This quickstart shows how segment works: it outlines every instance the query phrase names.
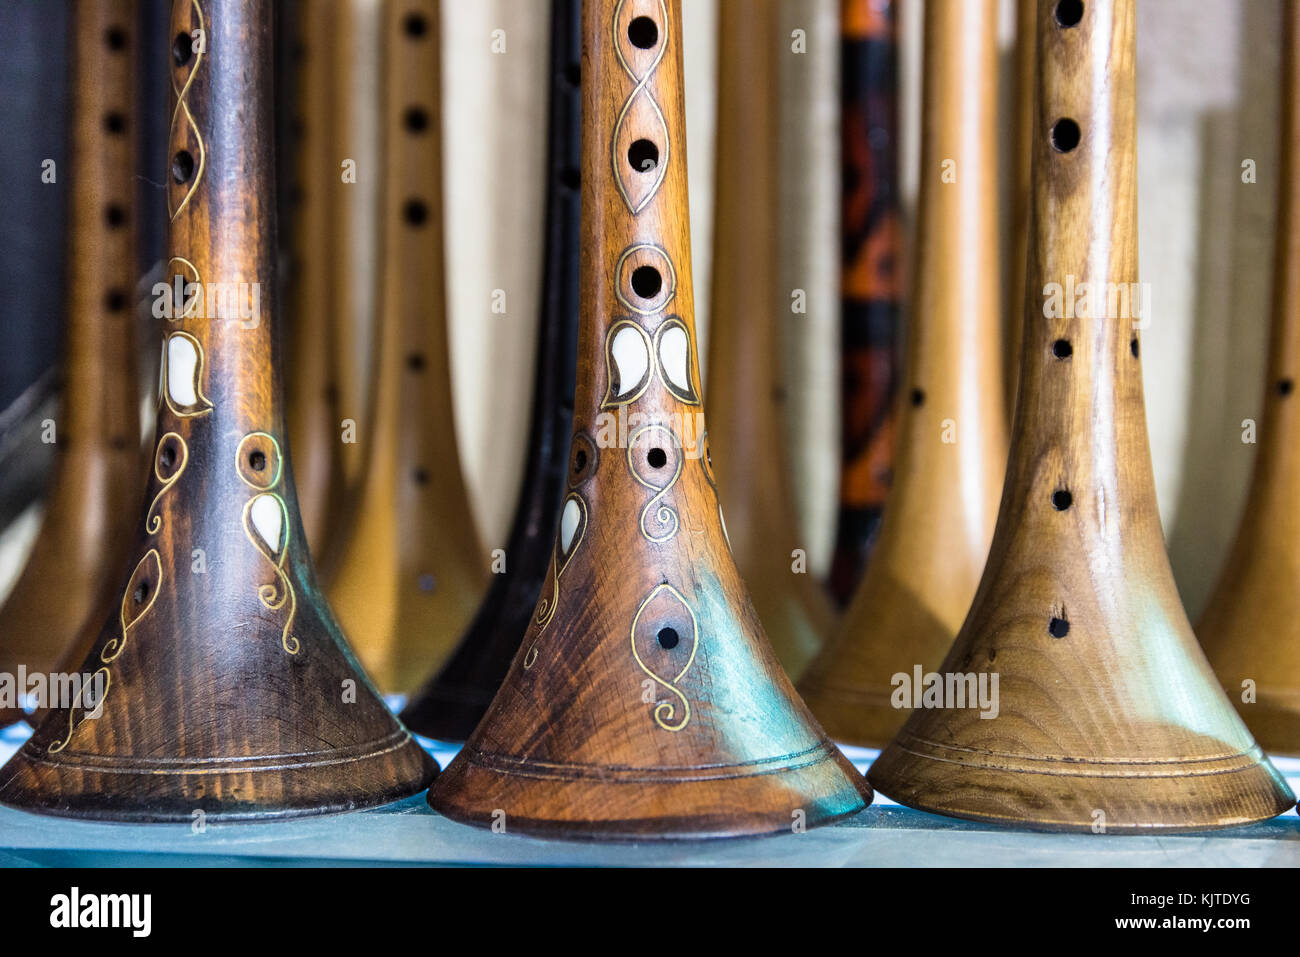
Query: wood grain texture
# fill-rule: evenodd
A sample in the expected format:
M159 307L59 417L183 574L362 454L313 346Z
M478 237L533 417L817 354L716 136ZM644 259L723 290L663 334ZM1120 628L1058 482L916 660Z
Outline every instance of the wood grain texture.
M1300 596L1295 585L1300 579L1300 526L1295 505L1300 493L1300 425L1295 384L1300 368L1300 182L1300 51L1300 5L1293 0L1284 6L1279 176L1279 214L1276 227L1270 339L1263 412L1258 425L1258 446L1251 485L1237 537L1197 631L1210 661L1233 703L1261 746L1271 752L1300 755L1300 642L1296 641L1296 624L1300 619Z
M568 440L571 432L578 335L578 267L580 234L581 0L553 0L551 38L549 139L546 168L546 223L538 339L527 450L520 493L507 543L505 572L494 574L478 611L445 665L411 699L400 716L416 732L441 740L464 741L479 723L504 679L530 621L549 566L568 475Z
M99 637L81 670L106 682L67 709L52 712L0 773L0 802L49 813L120 820L189 821L197 809L212 819L256 818L351 809L409 795L425 787L437 768L385 706L358 669L318 590L298 515L290 465L285 454L274 257L276 251L271 109L271 0L176 0L172 7L170 72L174 90L170 141L168 268L209 292L226 289L225 305L184 296L165 328L163 371L153 467L132 551ZM231 319L236 304L251 305L256 290L260 308Z
M1035 61L1036 49L1036 7L1039 0L1017 0L1014 57L1014 110L1010 145L1013 152L1009 164L1012 194L1010 255L1007 270L1008 284L1004 301L1006 312L1004 373L1008 416L1014 411L1018 384L1023 319L1021 311L1025 290L1030 197L1030 164L1034 126Z
M842 422L839 510L829 585L840 606L846 605L855 593L879 529L893 470L895 397L902 370L900 342L903 283L903 240L898 171L898 116L897 4L890 0L841 0L841 140L843 193L841 207L841 388Z
M71 9L69 171L61 181L68 196L67 305L62 363L63 394L54 433L56 453L45 496L45 511L40 530L22 571L0 611L0 673L16 676L21 666L30 674L48 674L78 647L77 665L99 626L93 616L114 587L131 539L131 515L141 495L140 466L142 457L137 385L135 286L137 274L135 181L138 126L135 77L139 51L135 0L78 0ZM0 724L23 717L20 709L0 709Z
M906 805L960 817L1060 830L1121 832L1206 829L1263 820L1288 808L1295 799L1236 715L1200 651L1180 603L1164 548L1147 442L1138 335L1130 309L1101 295L1093 304L1052 294L1050 283L1137 283L1135 65L1135 17L1133 0L1089 0L1075 25L1058 24L1052 0L1038 6L1038 92L1032 164L1033 197L1020 388L1002 505L985 574L965 624L939 671L999 676L998 712L991 720L972 707L918 708L871 769L869 778L883 793Z
M330 554L331 534L344 514L347 488L340 409L343 317L334 277L363 268L361 262L349 262L345 253L350 248L340 227L343 189L341 166L344 140L340 126L340 104L348 89L339 79L347 70L342 39L349 25L341 0L299 1L292 6L292 103L290 176L291 208L288 265L288 344L286 368L287 419L295 468L295 480L307 542L317 563Z
M925 12L921 175L913 294L908 327L907 364L898 397L895 466L883 524L864 577L832 643L799 686L807 702L834 739L878 747L888 743L909 713L893 704L894 674L933 671L948 651L976 592L991 540L1006 463L1007 437L1002 395L997 196L997 0L928 3Z
M385 79L383 109L386 172L383 188L383 238L373 424L354 515L340 539L338 558L326 576L329 601L364 667L384 692L411 692L447 659L475 612L487 580L488 564L478 540L462 477L455 430L444 281L438 7L436 0L386 4L384 17Z
M836 820L861 808L870 791L804 708L774 657L727 547L700 413L687 200L679 1L586 0L583 7L583 111L581 320L569 486L548 580L510 672L483 721L430 793L431 806L456 820L488 826L503 812L506 830L574 838L654 839L769 833Z
M807 543L802 540L792 491L788 456L782 454L784 394L779 323L801 319L792 313L790 296L779 286L780 239L779 68L787 42L779 29L777 0L734 0L719 7L718 132L711 321L709 339L710 448L718 453L715 469L730 545L771 645L791 678L799 678L835 626L835 612L820 583L808 571ZM803 551L802 565L796 561L796 548Z

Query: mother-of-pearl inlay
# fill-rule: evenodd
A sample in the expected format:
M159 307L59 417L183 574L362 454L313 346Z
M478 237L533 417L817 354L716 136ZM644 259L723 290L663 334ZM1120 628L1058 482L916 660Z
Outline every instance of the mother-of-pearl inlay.
M611 379L611 398L615 400L632 399L645 385L649 369L650 359L648 338L643 330L630 323L625 323L615 331L610 344L610 357L615 367L616 379Z
M570 551L574 537L578 529L581 518L581 507L575 499L571 498L565 502L561 520L561 551L566 554Z
M182 408L189 408L200 404L198 393L199 355L194 343L185 335L172 335L167 342L167 357L166 365L168 394L174 404Z
M658 355L662 370L668 382L680 392L686 394L693 394L689 376L689 338L684 328L676 323L663 328L658 337Z
M264 492L254 498L250 507L249 518L256 532L273 556L278 557L283 547L284 523L283 507L277 496Z

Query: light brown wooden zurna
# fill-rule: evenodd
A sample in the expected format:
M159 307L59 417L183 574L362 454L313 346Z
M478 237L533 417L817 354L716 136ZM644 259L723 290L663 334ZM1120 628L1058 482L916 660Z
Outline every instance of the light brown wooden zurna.
M906 718L911 705L898 706L896 675L932 671L943 660L971 604L988 552L1006 460L1007 438L1002 396L997 211L997 77L996 0L967 0L961 3L930 3L925 8L922 167L912 307L908 322L907 367L898 398L895 468L880 535L862 581L832 642L799 685L812 711L836 740L877 747L887 744Z
M1237 539L1197 631L1213 667L1234 704L1262 747L1273 753L1300 754L1300 570L1300 414L1295 386L1300 367L1300 181L1300 16L1300 5L1292 0L1284 6L1281 136L1278 181L1280 193L1275 243L1272 315L1266 387L1253 477Z
M384 19L385 78L383 112L386 174L383 189L383 233L373 423L360 488L327 580L328 600L364 667L385 693L409 692L442 664L475 612L488 572L462 478L454 421L444 286L438 7L436 0L386 4Z
M711 448L718 453L715 469L729 542L771 645L791 678L800 676L833 629L835 616L830 600L808 568L807 543L801 540L790 482L788 457L777 452L784 446L780 323L792 320L789 297L778 286L780 225L779 54L787 46L778 28L778 0L734 0L719 7L718 138L708 386Z
M935 707L919 707L869 771L872 784L902 804L955 816L1059 830L1106 832L1207 829L1263 820L1288 808L1295 799L1235 713L1199 648L1181 605L1164 548L1147 442L1135 293L1138 299L1134 0L1088 0L1083 4L1042 1L1038 8L1038 92L1032 163L1033 199L1019 397L1003 499L988 564L967 620L939 672L998 681L995 712L944 695ZM1097 296L1082 300L1079 283L1096 284Z

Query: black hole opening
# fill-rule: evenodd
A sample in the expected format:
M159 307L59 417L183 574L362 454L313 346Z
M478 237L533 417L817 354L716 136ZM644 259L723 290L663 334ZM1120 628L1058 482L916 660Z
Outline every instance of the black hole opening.
M1067 28L1075 26L1081 21L1084 10L1083 0L1060 0L1055 9L1055 19L1059 26Z
M560 180L562 185L569 189L577 191L580 187L580 174L578 170L571 167L567 167L560 172Z
M104 301L105 307L112 312L119 312L126 308L128 299L126 293L120 289L112 289L106 295Z
M182 66L188 63L193 55L193 42L190 34L182 32L177 35L172 46L172 54L175 65Z
M254 450L249 455L248 459L250 467L257 472L261 472L265 470L267 462L265 453L259 450Z
M633 45L641 49L649 49L654 47L658 39L658 27L654 20L646 16L637 16L628 25L628 38Z
M1048 629L1050 634L1056 638L1063 638L1068 634L1070 626L1068 621L1062 618L1054 617L1050 620Z
M429 117L427 111L421 107L413 106L406 109L403 116L403 125L408 132L419 133L426 131L429 125Z
M627 154L629 163L635 171L643 173L651 172L657 167L659 159L659 149L652 141L645 139L638 139L631 144Z
M121 51L126 49L128 41L128 36L126 30L118 26L112 26L105 33L105 41L108 47L114 51Z
M651 448L647 454L647 462L653 468L658 469L663 467L667 461L667 456L665 452L662 448Z
M1130 342L1130 350L1133 357L1138 358L1140 354L1140 349L1138 337L1133 337Z
M634 292L642 299L653 299L660 291L662 287L662 278L660 272L653 266L641 266L634 270L631 277L631 284Z
M133 599L136 604L143 604L149 595L151 590L151 586L148 580L141 580L137 585L133 593Z
M429 474L424 468L418 468L414 470L412 477L414 481L419 485L426 485L429 480Z
M176 461L176 452L173 446L169 444L163 447L159 455L160 463L164 469L170 470L174 465Z
M406 202L403 207L403 219L408 225L417 227L422 225L428 220L428 207L422 200L412 199Z
M122 113L114 111L105 115L104 120L104 128L109 134L116 135L120 135L125 132L127 125L126 117Z
M1070 357L1073 351L1071 343L1065 339L1058 339L1053 343L1052 350L1054 355L1059 359L1065 359Z
M420 371L424 369L426 363L423 354L417 353L413 353L407 357L407 366L412 371Z
M1053 125L1051 132L1051 141L1053 148L1062 153L1067 153L1076 148L1081 138L1081 132L1079 126L1074 120L1067 118L1062 118Z
M1067 490L1057 490L1052 495L1051 500L1054 508L1062 511L1068 509L1072 503L1072 494Z
M670 650L674 648L678 645L680 639L677 631L670 627L664 627L658 631L657 638L660 646L666 650Z
M586 467L588 459L586 451L581 449L576 452L574 463L574 473L581 473Z
M920 389L913 389L910 394L910 398L911 404L915 407L920 407L925 402L925 392Z
M175 154L171 167L172 176L176 183L181 184L188 182L194 172L195 164L193 156L187 150L181 150Z
M1293 392L1294 386L1293 380L1288 378L1280 380L1277 384L1277 392L1283 397L1288 396Z
M410 13L403 19L403 29L407 36L412 37L421 37L426 34L428 27L427 21L424 16L418 13Z
M115 204L111 204L105 208L105 220L108 226L114 229L119 228L125 224L127 220L127 214L125 210L122 206Z

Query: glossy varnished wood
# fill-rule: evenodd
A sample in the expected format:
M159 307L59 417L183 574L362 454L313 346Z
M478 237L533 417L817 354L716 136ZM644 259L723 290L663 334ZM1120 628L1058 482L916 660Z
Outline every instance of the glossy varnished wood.
M136 266L136 64L139 53L135 0L79 0L70 7L70 168L63 186L68 198L67 308L65 322L61 408L54 422L55 459L40 530L22 571L0 611L0 673L17 676L20 667L32 674L51 672L74 648L85 646L99 626L93 615L113 587L131 539L131 514L140 496L141 435L137 383L135 300ZM0 723L22 717L17 708L0 711Z
M1295 799L1260 751L1217 683L1186 621L1164 549L1146 435L1139 340L1132 308L1100 300L1082 315L1048 308L1052 282L1137 284L1135 65L1135 17L1133 0L1089 0L1075 25L1058 23L1052 0L1038 4L1038 88L1032 163L1033 190L1019 396L1002 505L987 566L972 608L940 672L999 675L998 716L986 720L975 707L918 708L870 770L872 784L902 804L961 817L1078 831L1192 830L1248 823L1282 812ZM1077 124L1077 143L1066 121Z
M998 263L996 97L997 77L996 0L926 4L921 173L913 296L908 325L908 359L898 398L895 469L881 532L862 582L832 642L799 686L808 704L834 739L878 747L889 742L909 711L896 705L894 675L933 670L944 658L969 608L987 557L1006 462L1007 434L1001 391L1001 315Z
M453 411L443 261L438 2L432 0L385 6L383 33L385 70L383 110L386 173L383 188L383 234L373 424L354 515L341 541L337 564L330 569L327 585L328 598L362 664L384 692L409 692L444 662L474 614L488 574L487 558L480 547L461 473Z
M234 284L228 304L260 298L259 309L239 319L186 298L164 325L164 356L155 450L143 510L137 515L135 544L97 640L81 671L101 675L107 683L103 696L51 713L0 774L0 801L41 812L113 819L192 821L197 810L214 819L320 813L379 803L419 791L437 769L362 677L316 586L302 531L284 441L274 257L275 231L271 106L272 4L267 0L176 0L172 9L169 71L175 92L170 133L168 270L203 285Z
M806 543L801 538L790 483L791 461L784 453L783 394L779 323L802 318L791 313L790 299L777 283L780 252L779 69L788 42L779 29L777 0L735 0L719 7L718 134L712 296L708 374L711 450L717 453L715 470L731 548L769 640L787 673L797 680L829 635L836 616L822 585L809 572Z
M1300 754L1300 542L1300 525L1296 504L1300 497L1300 415L1295 385L1300 369L1300 182L1300 50L1300 5L1291 0L1284 7L1280 148L1277 182L1280 193L1275 242L1272 314L1266 384L1253 477L1237 538L1197 631L1213 667L1234 704L1261 746L1274 753Z
M583 109L581 322L569 484L552 562L535 615L509 673L483 721L429 795L433 808L460 821L572 838L664 838L769 833L831 821L860 809L869 790L798 700L766 640L726 544L706 443L702 438L687 209L680 5L676 0L587 0L583 7ZM616 419L626 416L626 437L618 435Z
M898 170L898 129L897 4L892 0L840 0L841 32L841 150L842 164L841 233L841 464L836 537L829 584L838 605L847 605L857 588L879 530L893 469L895 397L902 372L900 341L903 288L903 237Z
M485 713L508 670L532 616L550 563L562 496L566 490L578 333L578 266L580 215L580 0L552 0L549 143L546 167L546 223L541 304L528 444L520 494L507 543L505 570L494 574L477 613L444 666L412 697L401 717L415 731L440 740L461 741L468 737Z

